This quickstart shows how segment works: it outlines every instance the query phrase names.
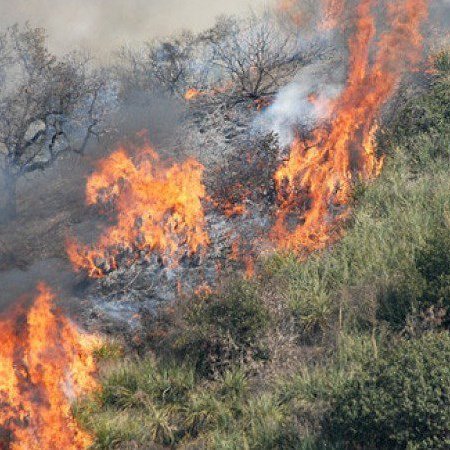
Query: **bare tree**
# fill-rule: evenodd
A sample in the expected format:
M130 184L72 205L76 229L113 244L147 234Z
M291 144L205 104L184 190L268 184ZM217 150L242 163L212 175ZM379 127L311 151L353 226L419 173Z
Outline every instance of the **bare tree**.
M60 60L47 51L45 32L41 29L30 28L27 24L22 30L17 26L10 28L0 38L0 59L3 63L0 90L0 169L5 186L4 191L6 198L4 208L8 217L13 217L16 213L16 189L18 180L26 174L48 168L64 153L71 151L83 154L91 137L98 134L101 115L99 100L104 84L99 78L88 73L85 60L69 56Z
M179 36L174 38L153 43L148 46L148 59L150 63L153 75L160 84L166 87L166 89L173 93L184 93L189 77L195 42L194 36L191 33L185 32Z
M205 77L200 73L205 71L205 67L198 55L201 46L196 36L189 32L183 32L177 35L145 43L140 49L123 48L118 54L118 64L115 70L124 91L142 90L146 91L150 90L165 91L178 96L184 96L186 91L193 83L197 84Z
M257 99L263 96L272 95L297 72L299 68L306 63L304 54L299 51L299 47L295 37L291 34L284 33L273 18L266 14L262 17L253 16L242 22L234 18L226 17L219 18L215 26L203 34L202 38L211 45L211 63L221 71L225 79L232 82L235 95L246 98Z

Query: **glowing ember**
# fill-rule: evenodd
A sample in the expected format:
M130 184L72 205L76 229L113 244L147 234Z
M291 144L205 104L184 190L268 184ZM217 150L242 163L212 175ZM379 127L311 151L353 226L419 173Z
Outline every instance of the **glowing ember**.
M98 344L97 339L80 334L75 326L53 308L53 296L45 285L40 284L37 289L38 295L33 305L27 310L24 300L16 309L5 311L0 317L0 331L2 338L0 353L0 448L15 450L61 449L68 450L84 450L92 444L91 437L79 428L71 414L71 401L77 396L97 388L93 377L95 365L91 350Z
M186 90L185 96L184 96L187 101L191 101L204 94L202 92L194 88L192 88L187 91Z
M349 40L350 64L347 86L338 99L330 104L331 125L315 129L309 138L304 140L296 139L292 146L289 160L280 167L275 176L280 206L273 234L282 248L304 248L311 250L322 248L339 234L336 225L347 213L346 206L351 195L352 183L356 176L366 179L377 176L382 168L382 161L376 158L373 136L376 130L376 120L381 108L392 94L404 71L412 68L420 61L422 39L419 26L427 16L427 0L402 0L389 5L387 11L388 30L381 35L375 44L376 20L371 11L379 3L375 0L361 0L357 9L356 32ZM372 46L376 46L377 50L372 64L369 56ZM290 225L294 218L295 226Z
M134 259L141 252L158 252L166 262L173 264L186 253L192 255L208 245L209 239L204 229L205 221L202 200L206 195L202 181L203 167L193 159L189 159L182 163L169 166L163 164L156 153L148 145L138 151L136 157L132 158L125 149L120 149L100 162L98 171L89 178L86 189L87 203L91 205L101 205L114 204L117 217L116 224L107 229L93 248L82 246L73 241L69 241L67 250L70 259L77 270L86 270L91 277L102 277L108 269L118 268L117 257L125 254Z

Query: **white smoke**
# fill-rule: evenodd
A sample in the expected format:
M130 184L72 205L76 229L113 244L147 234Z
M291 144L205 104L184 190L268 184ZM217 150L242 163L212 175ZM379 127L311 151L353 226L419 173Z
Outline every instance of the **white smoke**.
M329 103L338 96L344 86L345 72L343 65L339 61L333 60L325 61L321 61L304 68L297 76L295 80L280 90L271 106L266 109L256 120L255 127L260 131L267 133L273 132L277 135L281 146L289 145L295 137L296 130L300 127L311 129L320 121L326 119L329 113Z

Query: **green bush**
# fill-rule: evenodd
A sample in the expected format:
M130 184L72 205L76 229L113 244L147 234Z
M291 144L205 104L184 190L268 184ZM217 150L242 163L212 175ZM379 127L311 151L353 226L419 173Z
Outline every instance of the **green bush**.
M450 231L447 227L443 229L438 229L435 234L418 253L416 265L418 269L425 281L424 291L419 305L421 310L433 308L434 309L443 309L445 314L444 325L448 327L450 324Z
M140 361L126 361L111 371L103 382L103 388L101 394L102 403L107 406L125 409L132 407L143 408L147 407L149 402L163 405L182 404L186 401L188 393L195 383L195 375L193 369L187 366L178 366L166 367L148 358Z
M189 306L185 314L183 327L179 332L173 346L180 358L184 359L188 358L195 364L200 374L206 375L216 371L222 372L228 369L232 363L265 357L264 338L267 332L269 324L269 314L258 293L254 284L244 281L232 283L222 294L213 294L205 298L195 299Z
M370 361L359 376L349 381L337 394L330 413L324 419L324 429L332 442L343 442L347 448L400 449L444 449L450 447L450 362L450 337L448 333L427 334L416 340L402 340L393 349L388 349L378 361Z
M450 158L450 152L450 56L450 52L441 52L435 59L435 67L437 72L430 82L432 86L420 96L413 96L402 109L395 114L395 118L390 124L382 144L386 151L389 147L393 150L401 146L405 151L409 162L417 168L423 167L436 158Z

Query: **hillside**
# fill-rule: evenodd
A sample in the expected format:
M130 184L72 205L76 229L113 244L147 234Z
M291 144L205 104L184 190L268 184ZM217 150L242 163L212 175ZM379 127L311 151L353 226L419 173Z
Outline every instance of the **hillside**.
M47 31L28 22L0 29L0 408L0 450L303 449L450 449L450 52L448 31L450 3L440 0L275 0L266 9L243 16L219 16L207 30L189 30L132 43L93 58L82 49L65 55L53 53ZM114 13L123 7L100 2L95 10ZM143 12L127 9L127 19L137 24ZM69 9L61 4L48 18L64 17ZM89 26L82 19L79 35L91 34ZM111 47L118 36L111 32Z
M330 248L316 253L301 263L294 255L280 254L262 260L256 277L248 282L238 277L225 283L220 294L202 295L163 310L149 323L139 358L122 353L120 345L112 343L101 350L103 391L99 395L76 406L77 417L97 436L94 448L198 448L233 449L397 448L444 449L450 445L449 371L450 339L448 334L450 290L450 157L450 56L444 52L436 58L437 73L402 106L378 135L379 148L387 157L382 176L374 182L360 184L355 188L353 212L346 225L345 236Z

